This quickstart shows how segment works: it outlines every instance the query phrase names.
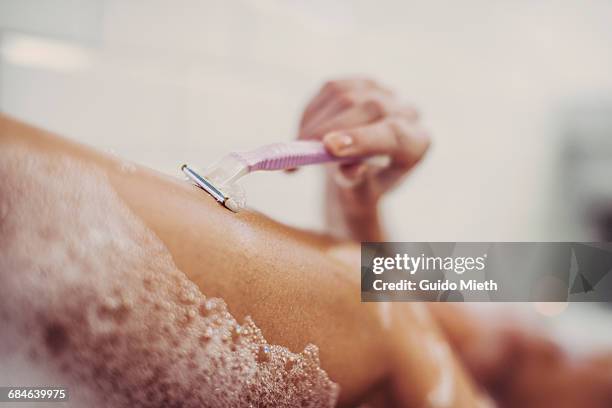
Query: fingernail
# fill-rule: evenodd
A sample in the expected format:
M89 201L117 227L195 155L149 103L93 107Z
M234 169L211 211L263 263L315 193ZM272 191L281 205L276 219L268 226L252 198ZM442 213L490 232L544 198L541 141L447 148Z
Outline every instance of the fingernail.
M333 132L326 135L324 139L324 143L331 152L337 155L341 154L346 151L352 146L354 141L352 136L346 133L340 132Z

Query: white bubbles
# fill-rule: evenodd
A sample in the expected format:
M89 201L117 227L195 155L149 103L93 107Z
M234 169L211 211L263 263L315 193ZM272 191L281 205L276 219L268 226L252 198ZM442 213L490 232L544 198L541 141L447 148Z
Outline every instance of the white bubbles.
M134 173L136 170L136 166L133 162L122 159L120 162L119 167L121 172L128 174Z
M223 299L208 298L174 265L171 255L156 236L124 205L102 175L75 163L31 156L21 151L2 151L0 155L0 197L8 197L7 208L11 208L3 221L0 247L0 311L16 318L7 319L0 337L0 344L15 344L15 354L39 356L21 370L49 373L46 382L60 382L75 390L70 402L76 406L167 406L167 401L178 401L185 407L216 406L335 406L339 389L319 366L318 349L311 344L301 353L292 353L284 347L268 344L256 324L248 316L241 325L231 316ZM40 234L42 224L54 234Z
M229 183L220 186L220 190L227 195L228 199L226 202L226 206L233 212L238 212L245 208L246 204L246 195L244 190L240 184L234 183Z

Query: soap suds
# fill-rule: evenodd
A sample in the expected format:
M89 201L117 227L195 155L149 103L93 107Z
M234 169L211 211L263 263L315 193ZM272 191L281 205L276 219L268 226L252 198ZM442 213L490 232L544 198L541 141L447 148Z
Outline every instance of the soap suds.
M120 165L120 170L124 173L130 174L135 172L136 170L136 166L133 162L126 160L121 160Z
M70 404L76 406L218 407L237 406L319 407L335 405L339 389L320 367L317 347L309 344L301 354L292 353L282 346L268 344L251 317L239 324L228 311L223 300L203 296L198 289L173 263L171 256L160 240L135 217L116 195L104 177L86 166L70 160L31 155L19 150L6 149L0 152L0 325L0 384L51 384L69 386L71 393Z

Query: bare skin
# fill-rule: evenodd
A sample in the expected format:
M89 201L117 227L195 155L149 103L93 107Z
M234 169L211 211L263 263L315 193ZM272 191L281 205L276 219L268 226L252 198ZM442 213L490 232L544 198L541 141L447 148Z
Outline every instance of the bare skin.
M540 406L544 402L557 401L556 406L610 406L611 360L605 357L573 361L542 334L511 324L493 326L475 319L452 305L428 305L434 319L422 315L423 309L406 304L394 304L384 319L378 305L359 304L357 272L350 265L354 247L350 244L330 237L292 229L249 211L236 216L221 208L201 192L180 181L137 166L133 173L120 171L122 164L119 160L0 115L0 148L22 146L34 153L43 153L54 157L67 156L88 162L105 173L121 197L165 243L177 264L206 294L225 298L235 316L253 315L269 341L300 351L308 341L320 346L322 366L342 387L340 403L347 406L368 400L383 406L420 406L427 397L439 376L438 368L423 351L429 334L444 341L436 327L440 324L446 337L476 381L491 392L503 406ZM473 406L475 393L470 379L451 357L457 392L453 406ZM502 339L498 352L493 355L478 349L478 340L483 338Z
M428 403L428 399L440 380L440 363L426 353L432 341L446 350L447 342L433 320L408 304L391 304L387 313L381 313L379 304L361 304L359 297L359 271L336 254L350 253L351 244L328 237L288 228L250 210L234 214L216 204L213 199L187 183L141 167L127 173L122 171L120 160L2 116L0 120L0 146L18 145L37 153L69 157L84 161L104 172L119 196L167 246L177 266L209 296L218 296L225 299L233 315L240 320L247 314L251 315L269 342L285 346L294 351L302 350L308 342L319 346L322 368L341 386L340 405L349 405L386 395L383 403L401 406L421 406ZM478 396L472 381L451 352L444 355L444 370L451 373L452 389L452 406L475 406Z
M429 309L475 380L484 387L495 400L503 407L540 407L544 406L605 408L612 405L612 355L609 351L587 356L573 356L557 344L545 331L506 316L499 318L499 308L492 310L492 318L476 319L461 308L451 304L433 303L428 305Z
M385 165L376 165L367 160L328 168L327 177L325 203L328 224L333 234L358 241L384 241L384 234L378 211L378 205L383 196L404 180L409 171L423 159L430 145L430 137L421 124L416 108L405 103L390 89L369 78L350 78L328 81L318 92L304 110L299 129L299 139L321 139L332 155L342 158L380 156L388 159Z
M392 90L369 78L347 78L330 81L323 85L304 110L299 128L299 139L322 139L331 154L341 157L383 155L390 159L387 167L373 166L366 161L328 168L325 201L328 226L333 233L357 241L384 241L385 236L378 210L379 201L410 172L425 156L430 144L429 134L423 127L416 109L402 102ZM474 377L489 390L498 401L509 406L541 406L545 401L560 406L609 406L611 399L612 373L609 356L575 361L560 349L546 334L520 323L509 321L483 323L451 304L430 304L429 308ZM539 382L539 374L553 369L557 374ZM494 338L495 345L480 347L487 338Z

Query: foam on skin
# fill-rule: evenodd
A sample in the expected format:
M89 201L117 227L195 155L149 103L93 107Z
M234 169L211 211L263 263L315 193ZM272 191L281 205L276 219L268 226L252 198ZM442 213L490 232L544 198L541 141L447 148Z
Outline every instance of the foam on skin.
M207 298L174 264L170 254L161 242L119 199L103 175L79 162L29 154L16 148L0 151L0 355L0 383L20 385L50 384L69 386L72 406L216 407L235 406L335 406L339 389L320 367L317 347L309 344L302 353L296 354L281 346L268 344L251 318L239 324L228 311L223 299Z

